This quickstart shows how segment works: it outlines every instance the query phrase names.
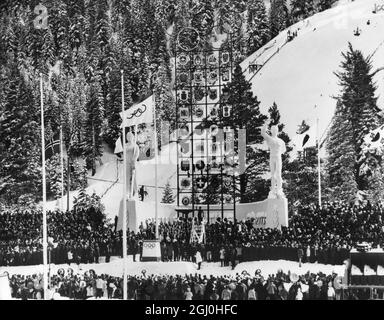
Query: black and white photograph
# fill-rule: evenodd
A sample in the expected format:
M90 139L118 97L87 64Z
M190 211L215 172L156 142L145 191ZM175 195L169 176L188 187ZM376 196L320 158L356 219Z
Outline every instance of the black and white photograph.
M257 307L256 300L384 300L384 0L0 0L0 300L125 300L142 301L141 316L176 318L223 316L241 317Z

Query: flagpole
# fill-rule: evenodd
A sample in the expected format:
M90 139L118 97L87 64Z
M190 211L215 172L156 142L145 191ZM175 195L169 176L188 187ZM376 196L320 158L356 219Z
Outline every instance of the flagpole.
M71 139L69 142L69 148L67 150L67 213L70 209L70 181L70 170L71 172L70 163L70 159L69 155L70 151Z
M46 181L45 158L45 139L44 116L43 93L43 82L42 73L40 73L40 86L41 120L41 132L42 154L42 181L43 203L43 262L43 281L44 299L48 301L48 273L47 275L48 270L47 241L47 225L46 202Z
M64 211L64 164L63 145L63 138L62 123L60 126L60 157L61 175L61 198L60 207L61 211Z
M321 167L320 154L320 150L319 131L319 118L317 118L317 128L316 132L317 148L317 152L318 170L318 199L319 207L323 206L322 205L321 192Z
M122 196L123 202L123 224L122 228L123 232L123 291L123 300L127 300L127 258L127 202L126 169L127 171L126 164L126 147L125 126L126 120L125 120L124 93L124 72L125 71L121 70L121 81L122 117L123 118L122 125L122 134L123 140L122 144L123 148L123 198Z
M157 241L159 237L158 218L158 149L157 134L156 113L156 105L155 94L153 94L153 108L154 128L154 141L155 147L154 145L155 161L155 233L156 239Z

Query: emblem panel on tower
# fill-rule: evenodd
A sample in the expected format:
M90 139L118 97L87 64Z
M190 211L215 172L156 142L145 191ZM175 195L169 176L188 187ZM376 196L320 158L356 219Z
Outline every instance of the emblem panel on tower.
M177 159L178 163L177 178L178 182L177 203L180 210L189 211L195 216L201 206L206 212L206 216L212 223L217 218L224 218L233 219L234 215L236 198L236 184L234 167L239 164L234 152L237 142L235 130L227 125L231 115L231 107L226 104L227 91L225 86L231 81L234 60L231 41L226 44L225 49L207 48L196 30L189 27L181 30L178 35L175 53L175 81L176 119L178 150Z

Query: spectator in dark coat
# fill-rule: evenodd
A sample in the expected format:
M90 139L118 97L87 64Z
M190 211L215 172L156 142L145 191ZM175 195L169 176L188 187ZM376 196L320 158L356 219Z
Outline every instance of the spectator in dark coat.
M236 265L237 255L237 251L235 247L232 247L231 252L231 261L232 269L233 271Z

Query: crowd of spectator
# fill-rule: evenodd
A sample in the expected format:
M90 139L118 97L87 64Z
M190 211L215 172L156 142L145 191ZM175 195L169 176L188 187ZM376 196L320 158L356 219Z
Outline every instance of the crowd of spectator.
M361 290L353 291L343 286L339 277L335 274L326 275L321 273L315 274L309 273L299 276L281 271L265 278L261 274L261 270L256 270L255 275L251 275L245 271L235 276L209 276L198 274L182 275L148 275L143 271L142 276L128 276L128 299L133 300L346 300L371 299L370 290ZM122 278L103 274L97 275L92 269L80 275L75 273L69 267L67 272L62 269L56 274L51 277L48 294L48 299L61 299L65 297L71 299L87 299L94 298L121 299L123 295L123 285ZM10 284L12 297L18 299L42 299L44 295L41 275L24 276L20 275L13 275L10 279ZM376 292L376 298L382 297L384 292Z
M366 203L362 205L356 205L340 202L324 203L321 208L315 205L299 207L290 215L289 226L278 229L270 229L254 228L252 219L232 222L226 219L219 219L205 227L205 238L203 243L191 242L192 218L181 218L170 221L162 221L159 225L159 231L163 261L196 261L196 255L207 261L221 262L224 267L245 260L277 259L298 260L305 262L316 262L341 264L351 248L363 241L371 243L373 247L382 246L384 242L383 206ZM96 210L89 209L84 211L56 212L48 212L48 223L50 242L50 261L55 264L76 262L81 263L98 262L102 255L107 263L112 255L122 256L122 234L116 230L117 221L112 223L106 219L104 214ZM42 217L40 212L5 211L0 213L0 265L32 265L42 263L42 246L41 235ZM143 240L155 238L155 225L152 220L141 224L138 233L128 232L128 254L133 254L134 260L141 259Z
M64 212L56 211L47 213L47 220L49 240L50 260L55 263L76 262L82 263L93 262L97 262L101 254L105 256L113 254L112 249L116 244L116 239L114 236L114 231L111 225L100 211L91 209L84 211L74 211ZM0 213L0 265L33 265L42 263L42 216L41 212L31 211L5 211Z

